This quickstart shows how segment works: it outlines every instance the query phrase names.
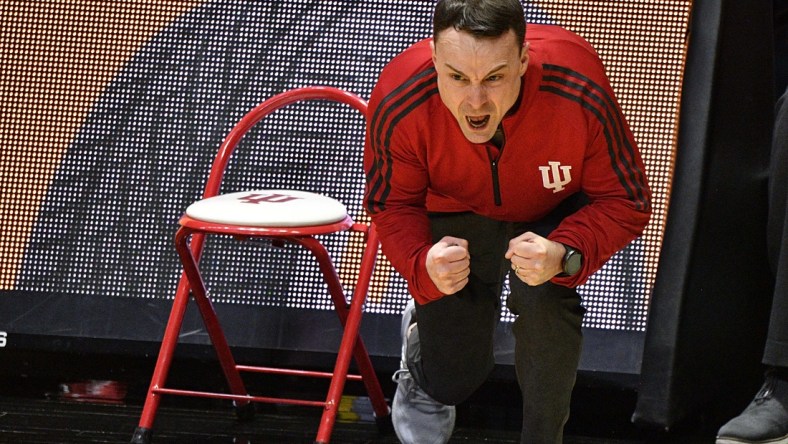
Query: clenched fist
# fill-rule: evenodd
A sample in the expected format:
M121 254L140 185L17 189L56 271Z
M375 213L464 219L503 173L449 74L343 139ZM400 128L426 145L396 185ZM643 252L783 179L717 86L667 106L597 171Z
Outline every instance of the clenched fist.
M449 236L445 236L438 242L432 246L428 252L426 260L426 267L429 275L433 282L440 291L447 295L454 294L463 288L468 282L468 277L470 273L470 256L468 250L468 244L467 240Z
M565 247L561 244L547 239L531 232L526 232L510 241L505 257L511 261L512 268L519 279L529 285L536 286L548 281L563 271L562 266L563 257L566 251Z

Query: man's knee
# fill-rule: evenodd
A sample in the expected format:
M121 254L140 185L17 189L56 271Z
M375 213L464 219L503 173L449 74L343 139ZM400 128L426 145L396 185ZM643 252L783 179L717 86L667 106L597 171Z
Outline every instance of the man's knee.
M486 381L494 366L494 361L488 359L488 365L476 365L463 368L457 368L450 371L444 368L430 372L429 366L418 365L410 369L414 378L424 391L437 401L446 405L456 405L467 399Z
M469 343L467 347L455 347L445 343L437 347L433 344L425 349L419 330L421 326L416 322L408 337L407 350L407 366L413 378L420 387L435 400L447 405L455 405L469 397L488 377L494 366L494 356L492 352L492 348Z

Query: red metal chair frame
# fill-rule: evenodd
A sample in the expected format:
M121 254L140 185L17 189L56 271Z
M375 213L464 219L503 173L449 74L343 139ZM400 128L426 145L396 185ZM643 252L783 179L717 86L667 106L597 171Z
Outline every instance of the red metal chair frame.
M139 423L131 443L150 443L153 424L162 395L178 395L233 400L242 419L253 412L253 402L290 404L320 407L324 408L315 442L323 443L329 442L346 380L363 381L378 420L388 417L390 412L368 354L359 333L362 312L378 252L379 243L374 225L354 222L349 216L337 223L304 227L260 227L219 224L202 221L184 215L179 222L181 226L175 237L175 246L184 268L177 290ZM206 234L232 235L239 238L262 237L278 242L291 242L307 248L315 256L344 330L333 372L320 372L267 367L237 365L208 296L198 266ZM228 384L230 393L205 392L167 388L165 384L188 302L190 291L198 308ZM332 87L308 87L284 92L264 101L241 119L224 140L214 160L203 196L207 198L218 194L225 169L234 150L247 131L271 112L298 101L321 99L348 104L366 116L367 103L356 95ZM248 393L240 375L241 371L327 378L331 380L325 401L253 396ZM362 232L366 242L353 297L349 303L334 266L325 247L313 236L346 230ZM348 375L351 356L355 359L359 375Z

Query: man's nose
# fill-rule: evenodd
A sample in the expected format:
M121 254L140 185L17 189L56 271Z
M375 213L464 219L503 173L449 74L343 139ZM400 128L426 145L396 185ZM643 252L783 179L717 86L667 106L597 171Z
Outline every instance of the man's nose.
M487 99L487 94L485 88L481 85L470 85L469 88L467 99L468 104L475 109L479 109L486 103Z

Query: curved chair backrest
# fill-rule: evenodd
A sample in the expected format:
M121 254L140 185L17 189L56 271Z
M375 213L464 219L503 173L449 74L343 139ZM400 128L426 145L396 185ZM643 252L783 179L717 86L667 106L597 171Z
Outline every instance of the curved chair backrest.
M312 86L285 91L266 100L247 113L232 129L223 141L213 162L203 196L203 198L211 197L218 194L227 166L234 151L247 132L265 117L277 110L297 102L311 100L327 100L346 104L356 109L366 118L367 103L355 94L334 87L318 86Z

